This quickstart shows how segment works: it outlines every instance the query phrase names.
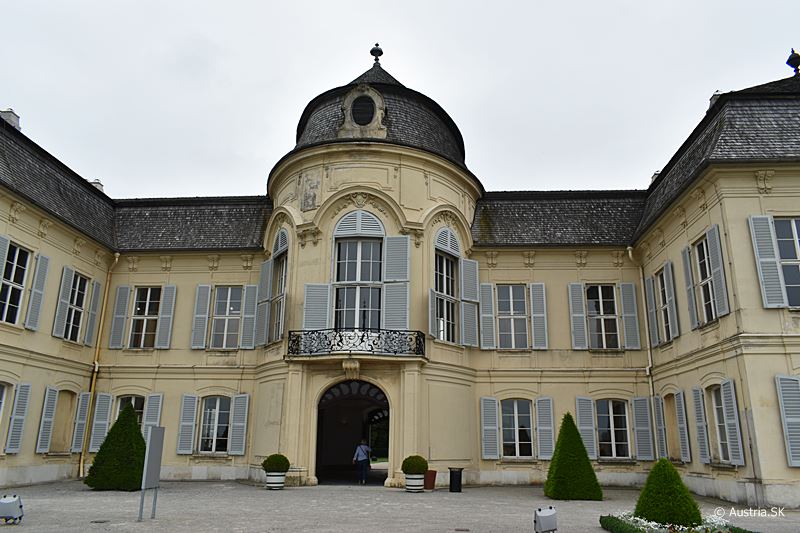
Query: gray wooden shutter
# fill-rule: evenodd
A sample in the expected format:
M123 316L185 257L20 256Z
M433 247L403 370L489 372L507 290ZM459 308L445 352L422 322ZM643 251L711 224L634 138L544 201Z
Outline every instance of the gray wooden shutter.
M698 447L698 454L701 463L709 464L711 461L709 446L709 440L707 428L706 414L704 404L704 393L702 389L698 387L692 388L693 398L696 431Z
M479 265L477 261L465 259L460 259L461 288L461 299L472 302L479 302Z
M247 427L249 398L249 394L238 394L233 396L232 405L230 439L228 455L244 455L246 444Z
M656 434L655 432L657 454L659 458L668 457L667 448L663 398L659 395L653 396L653 403Z
M74 271L72 268L65 266L62 271L62 275L58 302L54 322L52 335L59 338L64 338L68 310L72 284L74 276Z
M679 320L677 311L675 289L673 263L670 261L666 261L664 268L664 275L666 294L667 313L669 318L670 326L670 338L665 340L669 341L679 336L680 332Z
M551 459L554 451L554 437L555 433L553 411L552 399L548 397L538 397L536 401L537 433L537 438L538 458L545 460Z
M479 344L479 316L478 303L480 300L479 265L477 261L465 259L460 259L461 292L461 343L465 346L477 347Z
M658 345L660 341L659 331L657 319L658 318L657 314L655 296L655 281L653 277L647 277L645 280L645 288L646 302L648 317L648 326L650 338L650 346L654 347Z
M461 301L461 341L464 346L478 347L479 343L478 332L479 327L478 310L478 304L466 301Z
M162 288L155 342L154 346L158 349L169 349L171 342L171 335L176 297L176 285L166 285Z
M10 239L4 235L0 235L0 260L4 268L7 260L8 252L10 245Z
M739 414L734 383L730 378L721 383L721 392L725 425L731 464L740 466L744 465L744 450L742 444L742 439L739 421Z
M383 308L382 316L383 324L383 328L389 330L409 330L408 319L408 282L398 282L394 283L384 283L384 292L382 300Z
M500 459L499 433L499 408L497 399L492 397L480 397L481 425L482 459Z
M546 294L546 288L544 283L531 283L529 285L531 312L531 322L532 348L538 350L546 350L548 346L547 317Z
M384 266L383 278L384 282L405 282L409 281L410 259L410 241L408 236L392 236L384 238Z
M89 452L98 452L107 434L109 427L112 412L113 400L113 396L106 393L98 393L96 397L96 401L89 446Z
M682 259L686 292L687 296L687 302L691 328L693 330L698 328L699 326L694 288L693 273L691 262L690 248L688 246L682 249Z
M633 409L633 426L635 438L636 452L637 459L642 460L655 460L653 445L651 415L649 397L636 397L632 399Z
M146 444L150 426L151 427L160 426L160 419L163 400L163 393L155 393L147 395L144 408L142 429L144 438Z
M45 453L49 452L53 428L57 405L58 395L58 390L51 387L46 387L43 405L39 431L36 448L36 453Z
M784 436L788 465L791 467L800 467L800 377L783 375L776 375L776 384Z
M176 454L180 455L191 455L193 451L197 410L197 396L194 395L184 394L181 400L181 404Z
M719 228L716 224L711 226L706 235L708 244L709 256L716 308L718 317L726 315L730 313L730 309L728 300L721 241Z
M691 461L691 450L689 440L687 419L686 418L686 413L685 400L683 391L679 391L675 393L675 402L677 426L680 446L680 452L681 460L687 463Z
M255 346L265 346L269 341L269 336L270 322L269 318L272 283L273 260L271 259L261 263L258 287L258 300L256 312L255 335Z
M384 257L383 266L384 292L382 300L383 308L382 317L384 329L393 330L408 330L408 285L410 266L409 261L410 241L408 236L393 236L384 238Z
M619 283L621 298L622 321L625 335L625 349L636 350L641 349L638 316L638 308L636 298L636 285L633 283Z
M582 283L571 283L568 285L569 305L571 325L572 348L575 350L588 350L588 345L585 304L584 287Z
M244 288L244 294L242 310L242 321L241 348L246 349L253 349L255 346L255 336L257 296L258 289L258 285L246 285Z
M130 287L126 285L117 287L115 294L115 300L111 325L111 330L109 340L109 349L123 349L125 342L125 328L127 320L128 305L130 294Z
M496 348L495 320L494 315L494 294L493 285L489 283L481 283L479 296L480 304L480 349L492 350Z
M86 431L86 427L91 393L87 392L81 392L78 397L78 404L76 409L76 413L73 433L72 444L70 450L73 453L81 453Z
M438 338L438 331L436 317L436 293L434 289L429 289L429 333L433 338Z
M102 284L98 281L94 281L92 284L92 292L84 341L85 345L90 346L94 346L95 342L94 338L102 293Z
M205 349L206 345L209 309L211 296L211 285L199 284L196 289L196 295L193 315L191 339L191 349Z
M586 397L576 397L576 423L583 443L589 458L594 460L597 459L596 432L595 409L595 404L593 399Z
M305 284L303 330L323 330L329 328L330 300L330 296L331 288L329 284Z
M36 266L26 315L25 328L35 331L38 330L42 303L43 305L44 294L49 266L49 257L39 254L36 261Z
M763 304L763 308L780 308L788 306L788 302L774 227L772 216L752 216L748 218L760 284Z
M31 384L27 383L21 383L16 386L14 400L9 427L5 452L9 454L15 454L20 452L22 442L24 433L24 425L27 414L30 397L31 388Z

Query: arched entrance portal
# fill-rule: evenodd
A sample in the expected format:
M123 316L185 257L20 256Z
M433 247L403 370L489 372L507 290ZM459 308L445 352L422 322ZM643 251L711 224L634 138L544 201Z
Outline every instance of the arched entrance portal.
M389 406L387 397L381 389L370 383L359 380L348 380L332 386L323 394L318 407L316 466L316 475L320 483L355 483L356 473L352 460L355 449L362 438L366 439L372 449L373 464L370 474L370 483L382 483L387 474L387 466L389 435Z

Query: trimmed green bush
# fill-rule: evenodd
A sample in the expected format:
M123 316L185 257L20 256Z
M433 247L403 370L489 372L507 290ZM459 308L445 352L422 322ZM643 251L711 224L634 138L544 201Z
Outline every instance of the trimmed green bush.
M289 470L290 464L288 458L281 454L272 454L262 461L262 467L266 473L284 473Z
M554 452L544 486L544 494L550 498L561 500L603 500L602 491L577 428L571 415L568 411L563 417Z
M412 455L405 458L401 466L401 469L405 475L424 474L428 469L428 463L426 459L418 455Z
M701 525L702 520L698 506L691 494L682 481L679 474L669 460L663 458L656 462L649 474L644 487L641 492L634 512L635 516L663 524L669 524L687 526Z
M630 524L615 516L609 515L602 515L599 520L602 528L613 533L642 533L642 529Z
M107 490L136 491L141 488L145 451L146 446L132 405L128 404L124 407L116 421L108 432L106 437L95 457L84 483L95 490Z

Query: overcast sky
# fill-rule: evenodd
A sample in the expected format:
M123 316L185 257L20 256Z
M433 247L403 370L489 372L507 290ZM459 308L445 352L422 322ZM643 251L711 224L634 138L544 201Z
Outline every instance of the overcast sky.
M377 40L384 50L381 65L404 85L432 97L450 114L464 135L468 165L488 190L601 189L646 188L653 172L663 166L703 116L712 92L736 90L792 75L785 63L792 46L800 48L800 2L688 1L519 2L489 1L226 2L127 0L16 1L3 2L0 56L0 108L12 107L21 117L23 132L86 179L100 178L113 198L264 194L268 172L281 156L293 148L297 123L306 104L317 94L349 82L371 66L370 48Z

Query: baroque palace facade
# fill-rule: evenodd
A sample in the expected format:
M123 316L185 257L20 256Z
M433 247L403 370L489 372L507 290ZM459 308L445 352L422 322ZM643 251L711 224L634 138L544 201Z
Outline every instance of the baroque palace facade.
M290 482L315 485L349 465L356 442L366 435L387 464L386 486L403 485L400 463L410 453L426 456L445 484L447 467L463 467L466 484L539 484L545 479L561 416L572 411L601 483L628 486L642 483L655 459L669 456L692 491L741 503L796 505L800 498L800 75L715 97L709 110L647 190L487 192L464 162L464 144L456 124L436 102L398 82L381 67L376 47L374 66L349 84L324 92L309 103L298 124L296 147L276 163L269 176L266 196L113 200L22 134L11 111L0 124L0 254L5 259L0 300L0 486L76 477L90 462L122 406L132 403L146 434L148 426L165 426L164 479L260 479L262 458L281 451L291 460Z

